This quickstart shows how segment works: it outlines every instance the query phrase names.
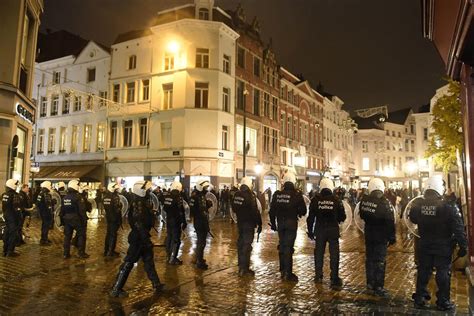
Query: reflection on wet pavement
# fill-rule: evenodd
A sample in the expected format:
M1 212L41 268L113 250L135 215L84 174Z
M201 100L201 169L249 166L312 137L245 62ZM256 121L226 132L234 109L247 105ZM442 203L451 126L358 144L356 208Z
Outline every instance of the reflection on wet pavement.
M210 266L209 270L203 272L195 269L191 264L195 237L192 225L188 225L187 236L182 245L183 266L169 266L164 263L165 251L163 244L165 233L159 228L159 233L153 232L155 244L155 258L158 274L167 287L161 295L154 295L141 263L132 272L125 288L129 293L129 297L121 300L108 298L108 293L128 245L126 241L128 227L121 231L118 245L122 258L111 259L102 257L105 228L104 221L89 221L87 250L91 257L85 260L74 257L68 260L62 260L62 233L56 229L50 235L54 245L47 247L39 246L40 224L37 220L32 221L32 226L28 231L27 244L17 249L22 255L16 258L0 258L0 314L29 314L33 312L43 314L120 314L207 313L243 314L282 313L352 313L423 314L412 307L411 295L414 290L416 272L413 257L413 243L400 228L397 244L388 251L386 286L392 295L386 300L369 295L365 289L365 273L363 236L352 226L341 240L341 253L340 276L345 281L341 291L330 290L329 281L329 261L325 267L325 279L323 284L314 284L314 263L313 256L314 242L307 238L302 227L298 233L294 258L294 272L300 277L297 284L285 283L280 280L277 250L278 236L265 226L260 238L260 242L253 245L252 266L256 273L255 278L238 278L237 273L236 241L237 230L235 225L224 219L216 219L210 224L215 238L209 238L205 256ZM457 314L467 314L469 305L468 284L466 277L457 270L452 279L452 299L457 303ZM429 284L434 297L435 291L433 279Z

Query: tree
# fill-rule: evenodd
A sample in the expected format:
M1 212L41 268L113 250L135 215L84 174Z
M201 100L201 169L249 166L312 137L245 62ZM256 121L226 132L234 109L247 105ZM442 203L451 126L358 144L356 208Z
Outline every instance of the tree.
M433 133L430 134L429 145L428 149L426 153L426 157L432 157L434 162L437 167L442 168L446 174L449 170L457 164L457 153L462 152L463 148L463 133L460 94L460 84L456 81L448 79L448 89L447 93L439 98L433 107L432 112L433 119L431 126Z

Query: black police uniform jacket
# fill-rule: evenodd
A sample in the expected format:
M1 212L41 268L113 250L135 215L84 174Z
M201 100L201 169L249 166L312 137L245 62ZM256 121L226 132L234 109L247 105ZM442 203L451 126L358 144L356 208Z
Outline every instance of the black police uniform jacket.
M76 220L85 221L88 219L83 217L85 213L82 209L83 207L82 201L82 197L76 190L72 190L67 193L62 200L62 204L60 214L61 222L65 219L69 219Z
M379 241L382 243L390 242L394 242L396 238L395 235L395 225L393 208L388 200L381 191L373 191L371 194L362 196L359 207L360 216L365 222L365 237L370 240Z
M254 227L261 226L262 222L261 215L258 209L256 198L255 194L246 186L246 185L242 185L239 191L237 191L234 195L232 202L233 211L237 214L237 225L242 226L248 224Z
M128 221L131 228L131 231L128 237L129 243L134 243L138 242L144 245L149 246L151 245L150 234L150 230L154 227L155 221L155 216L153 210L153 206L148 196L142 197L135 195L129 209L128 217Z
M297 221L298 217L303 217L306 213L307 209L303 197L302 192L296 189L293 183L288 182L283 185L283 190L278 190L274 193L271 204L269 214L271 223L275 223L275 218L280 223L286 220L293 221Z
M2 207L4 219L7 225L20 225L21 219L21 212L22 208L20 195L14 190L8 187L2 195Z
M41 216L46 216L51 217L53 214L54 209L53 208L53 201L50 193L48 189L44 188L42 188L40 193L37 198L37 205L39 209Z
M103 201L104 208L106 213L106 218L107 222L112 223L121 223L122 221L122 216L121 212L122 204L120 200L119 194L116 192L107 192L105 193L104 193L102 201Z
M190 204L189 202L191 216L193 217L194 221L194 226L196 230L209 231L209 215L208 210L212 205L212 203L206 199L206 191L195 191L192 195L190 199Z
M409 215L410 219L413 223L418 225L418 230L420 237L418 244L419 250L427 254L445 256L450 256L456 243L462 248L467 249L467 244L462 217L460 211L455 203L446 200L436 192L432 190L428 190L423 197L414 200Z
M168 225L178 225L186 223L184 206L183 203L183 198L181 193L177 190L173 190L170 192L163 192L160 196L160 201L163 206L163 211L166 212L166 219Z
M340 236L339 227L339 223L346 221L346 216L344 206L341 200L328 189L323 189L321 193L315 195L311 201L309 214L307 220L307 225L309 233L315 233L322 232L323 230L327 232L329 238L337 238ZM315 219L316 221L314 226Z

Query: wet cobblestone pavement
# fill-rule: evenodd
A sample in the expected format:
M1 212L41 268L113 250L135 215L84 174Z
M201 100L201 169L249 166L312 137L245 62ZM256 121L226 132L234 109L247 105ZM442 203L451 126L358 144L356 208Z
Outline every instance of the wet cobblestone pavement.
M165 264L164 234L159 228L159 233L154 232L155 258L158 273L167 288L161 295L154 295L141 263L132 272L125 288L130 294L127 299L110 299L108 294L128 245L126 241L128 228L119 232L118 249L121 253L121 258L106 258L102 257L105 232L105 220L89 220L87 251L92 257L83 260L74 255L69 261L62 258L62 232L56 229L49 235L54 244L50 246L39 246L40 222L34 219L28 231L27 244L18 248L21 257L11 258L0 257L0 314L30 315L73 314L131 314L138 315L171 313L240 314L257 314L304 313L327 314L409 314L417 315L442 314L434 310L435 297L431 302L432 310L421 311L412 308L411 294L414 290L416 272L413 257L413 244L399 228L398 243L389 249L387 268L386 287L391 293L390 298L380 299L368 294L365 289L364 247L362 235L353 227L342 236L340 274L345 283L340 291L331 290L329 284L329 265L326 261L324 284L314 284L313 242L307 238L303 226L298 233L294 258L294 271L299 277L299 282L295 284L282 282L278 271L277 234L264 227L259 243L254 242L252 265L256 273L255 278L239 278L237 274L237 257L236 250L237 230L235 225L224 219L217 219L210 223L215 239L209 238L205 256L209 264L209 270L202 272L192 266L194 235L192 225L188 225L187 236L181 247L183 266L170 266ZM456 314L469 314L469 288L466 276L457 270L452 277L452 298L457 305ZM434 280L429 284L434 297Z

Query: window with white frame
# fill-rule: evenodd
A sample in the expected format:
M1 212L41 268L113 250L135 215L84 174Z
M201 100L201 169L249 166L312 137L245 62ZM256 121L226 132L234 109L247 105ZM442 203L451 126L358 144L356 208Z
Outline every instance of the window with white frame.
M208 108L208 103L209 87L209 83L197 82L195 84L195 108Z
M45 97L41 97L40 113L40 117L46 117L47 109L47 98Z
M161 125L161 148L171 148L171 143L172 127L172 123L170 122L162 122Z
M164 70L166 71L175 69L174 68L174 57L175 57L173 53L169 52L165 52L164 59Z
M363 153L367 153L368 151L368 141L362 141L362 151Z
M113 93L112 100L115 102L120 102L120 84L114 84L113 87Z
M91 111L93 107L94 96L91 94L89 94L86 98L86 110Z
M146 146L148 141L147 139L148 129L148 119L146 118L141 118L139 122L140 122L139 129L139 145L142 146Z
M429 132L428 134L428 128L423 128L423 139L424 141L428 141Z
M99 91L99 107L102 107L106 106L107 102L107 100L108 96L107 91Z
M148 79L143 79L142 82L142 101L148 101L150 97L150 80Z
M127 99L126 97L127 103L133 103L135 100L135 82L129 82L126 84L127 88Z
M252 157L256 157L257 153L257 130L249 127L246 127L246 147L247 155ZM239 154L243 154L243 130L244 130L242 125L236 125L236 141L237 153Z
M287 151L283 150L281 155L282 159L282 163L283 165L287 165Z
M200 8L198 12L198 19L201 20L209 20L209 10L206 8Z
M264 116L270 118L271 118L270 105L270 95L268 93L264 92L263 97Z
M369 171L370 169L370 158L366 157L365 156L362 160L362 170L365 171Z
M293 138L293 133L292 122L292 118L293 117L289 116L287 118L287 137L291 139Z
M209 49L203 48L197 48L196 51L196 68L209 68Z
M168 84L163 84L162 89L163 87L163 110L173 109L173 83L166 83Z
M79 136L79 130L78 126L74 125L72 126L71 143L71 153L75 153L77 152L77 148Z
M60 140L59 153L63 153L66 152L67 128L65 127L60 127Z
M61 73L56 71L54 71L53 74L53 84L58 84L60 83Z
M274 97L272 97L272 120L277 121L278 117L278 98Z
M116 121L111 121L110 124L110 148L115 148L117 147L118 135L118 122Z
M223 91L222 109L222 110L226 112L230 112L230 89L225 87L224 86Z
M92 125L86 124L85 126L84 124L83 141L83 152L86 153L90 152L91 150L91 141L92 129Z
M280 116L280 129L282 136L285 136L286 134L285 130L286 124L286 120L284 112L282 112Z
M274 129L272 131L272 154L276 155L278 152L278 131Z
M230 74L231 72L231 57L227 55L224 54L223 59L223 72Z
M133 124L133 120L127 120L123 121L123 147L131 147L132 145L132 138Z
M38 137L37 152L38 154L42 154L44 151L44 136L45 130L43 129L38 129Z
M70 108L70 104L71 98L69 94L68 93L64 93L63 95L63 99L62 114L69 114Z
M81 111L82 103L82 97L80 96L74 96L74 109L73 107L74 112Z
M94 82L96 78L96 68L94 67L92 68L88 68L87 71L87 80L88 84L90 82Z
M222 150L229 150L229 126L223 125L222 128Z
M263 128L263 150L265 153L269 153L270 151L270 128L265 126Z
M136 55L133 55L129 56L128 66L128 70L136 69L137 60L137 56Z
M56 116L58 114L59 104L59 95L52 95L51 100L51 110L50 115L52 116Z
M105 122L100 122L97 127L97 140L96 144L97 150L98 152L102 152L104 150L105 142L105 138L106 126Z

